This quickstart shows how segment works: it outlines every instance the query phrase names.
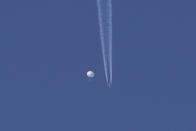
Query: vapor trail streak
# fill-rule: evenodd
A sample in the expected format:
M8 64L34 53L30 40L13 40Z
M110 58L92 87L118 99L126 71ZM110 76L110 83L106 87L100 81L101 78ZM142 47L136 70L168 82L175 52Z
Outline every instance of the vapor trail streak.
M112 83L112 0L97 0L98 11L99 23L100 31L101 43L103 59L105 75L106 79L106 81L109 87L111 87Z

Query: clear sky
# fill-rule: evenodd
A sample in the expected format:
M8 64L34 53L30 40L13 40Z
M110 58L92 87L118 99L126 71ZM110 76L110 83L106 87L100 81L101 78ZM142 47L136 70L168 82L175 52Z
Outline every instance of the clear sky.
M195 94L196 90L196 48L195 44L196 26L196 1L190 0L113 0L113 85L110 89L106 87L102 58L98 22L96 0L19 0L15 1L9 0L0 0L0 130L3 131L196 131L196 98ZM86 76L87 70L93 70L97 76L90 81Z

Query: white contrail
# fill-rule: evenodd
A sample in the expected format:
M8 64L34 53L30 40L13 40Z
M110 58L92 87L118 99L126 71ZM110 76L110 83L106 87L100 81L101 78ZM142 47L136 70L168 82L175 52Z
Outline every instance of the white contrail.
M100 31L101 43L103 59L105 75L106 79L106 81L109 87L111 87L112 83L112 0L97 0L98 12L99 21Z

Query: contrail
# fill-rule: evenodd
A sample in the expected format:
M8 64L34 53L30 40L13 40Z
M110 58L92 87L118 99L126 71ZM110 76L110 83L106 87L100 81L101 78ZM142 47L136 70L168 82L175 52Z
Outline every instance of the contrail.
M97 0L98 13L99 21L100 32L101 44L103 58L104 68L105 73L106 81L109 87L111 87L112 83L112 0Z

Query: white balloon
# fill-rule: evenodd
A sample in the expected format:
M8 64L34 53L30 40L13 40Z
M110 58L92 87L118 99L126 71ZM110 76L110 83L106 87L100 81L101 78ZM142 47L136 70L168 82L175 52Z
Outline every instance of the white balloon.
M95 73L92 71L88 71L87 74L88 77L91 78L95 77Z

